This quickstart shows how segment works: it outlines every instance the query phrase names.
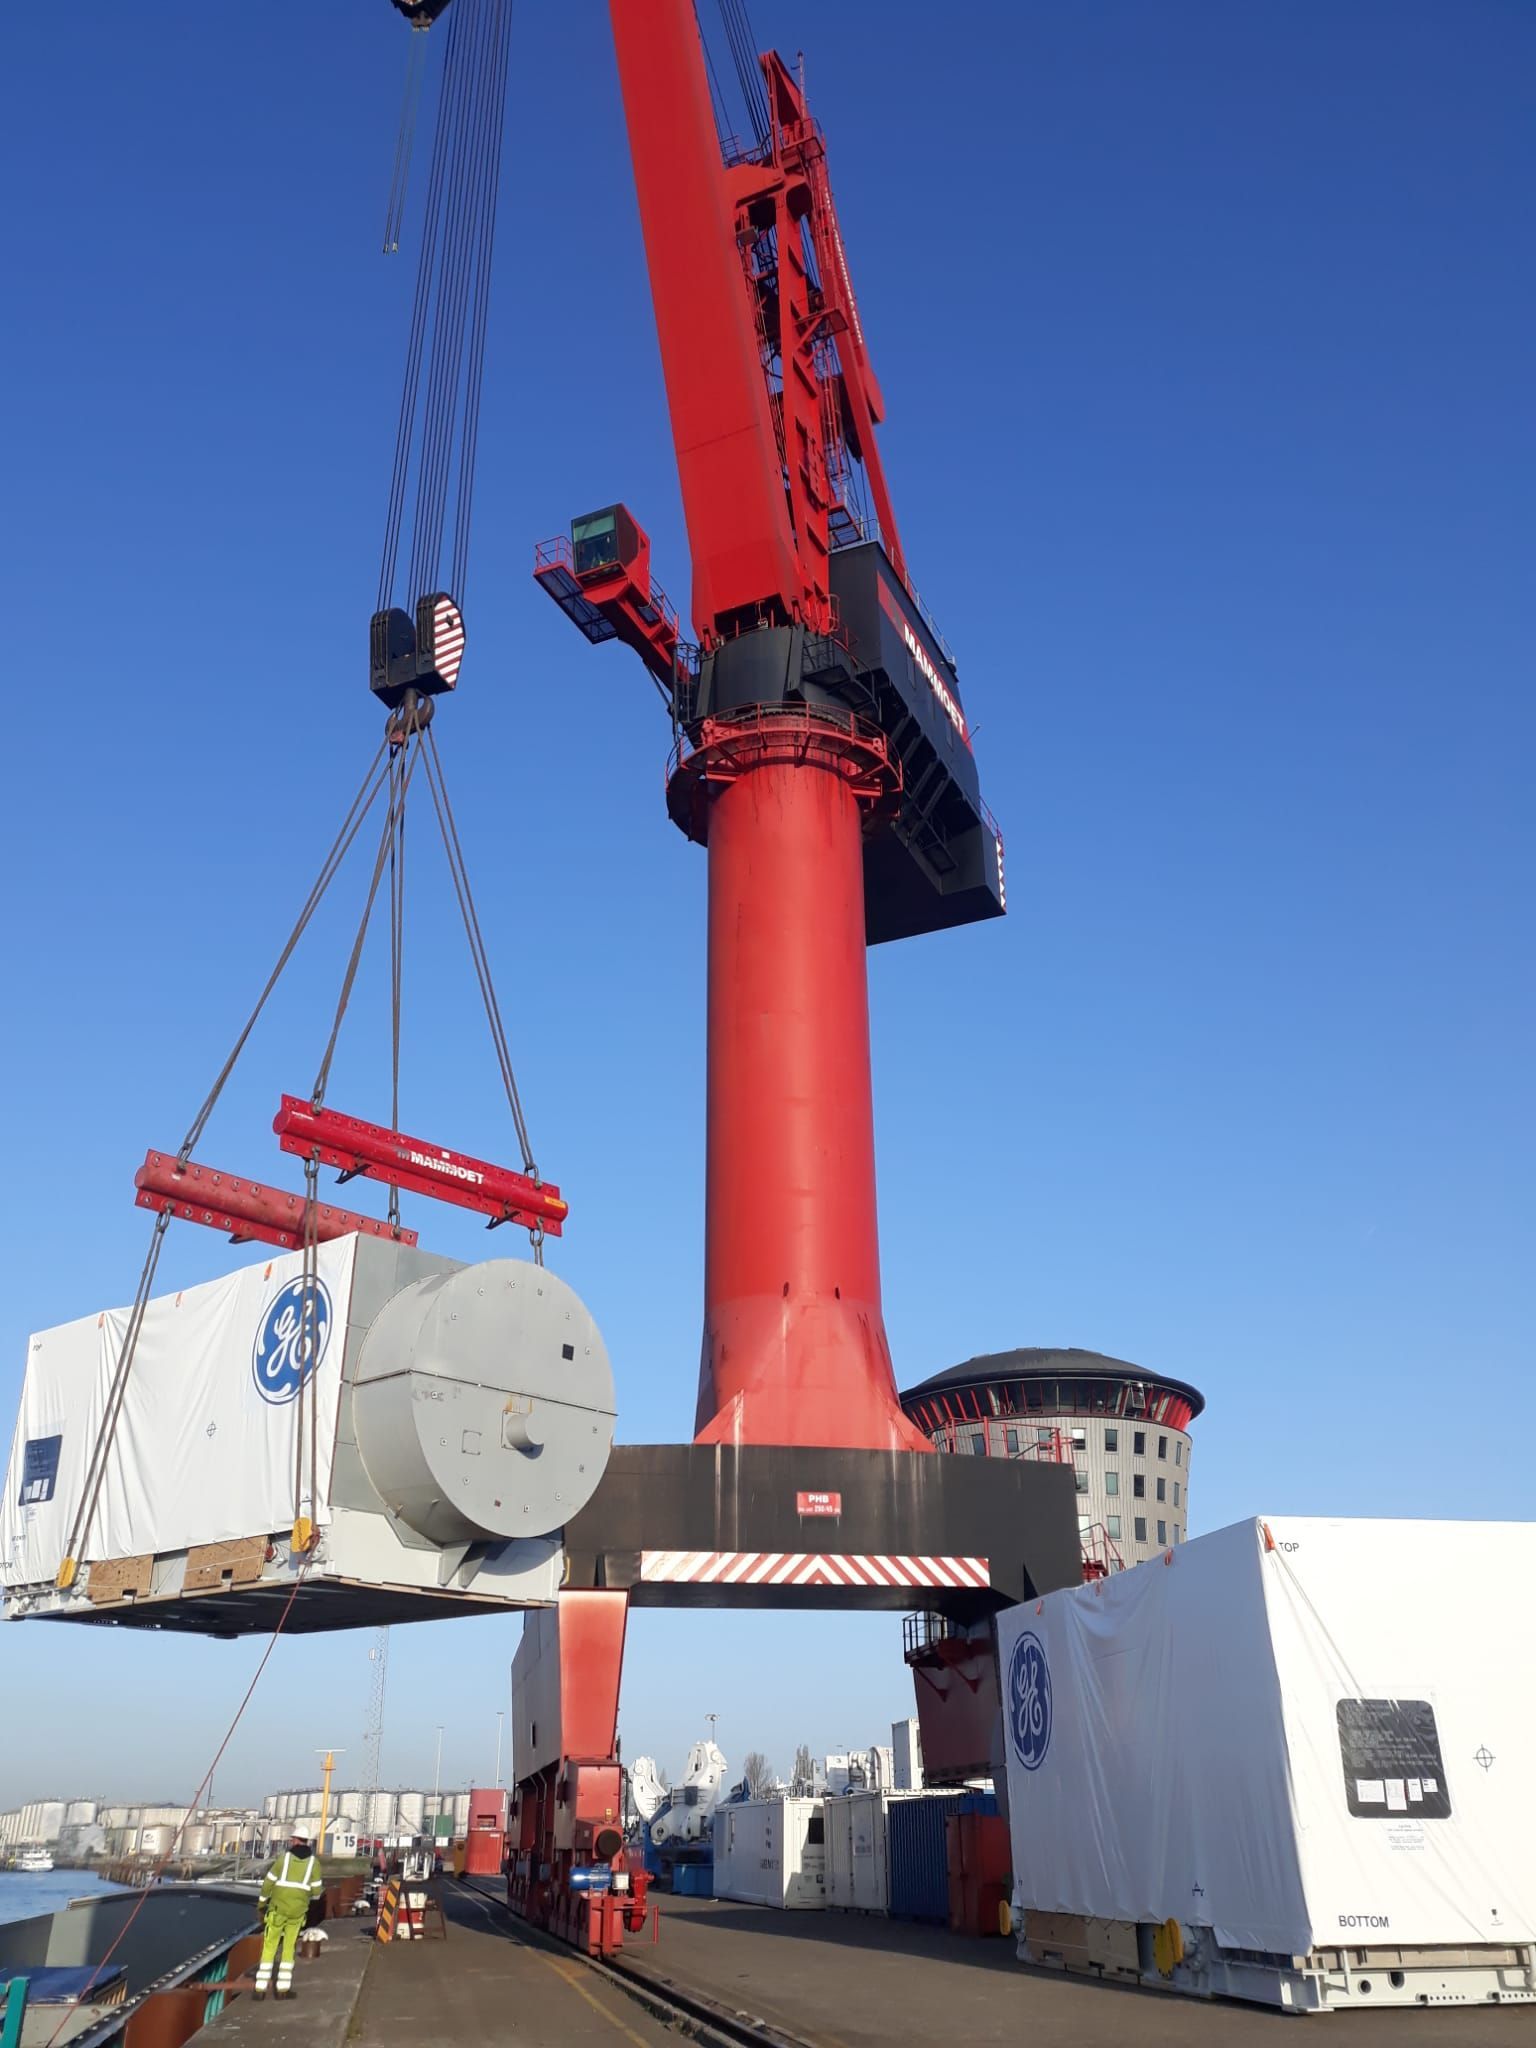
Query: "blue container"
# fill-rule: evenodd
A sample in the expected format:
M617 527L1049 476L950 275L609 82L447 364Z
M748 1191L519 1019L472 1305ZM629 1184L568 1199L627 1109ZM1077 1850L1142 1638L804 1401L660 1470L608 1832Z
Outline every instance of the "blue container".
M673 1876L673 1890L676 1895L709 1898L713 1897L713 1863L680 1863L675 1866Z
M890 1915L896 1917L946 1924L948 1920L948 1879L946 1821L951 1815L998 1813L995 1794L962 1791L929 1793L890 1799L887 1808Z

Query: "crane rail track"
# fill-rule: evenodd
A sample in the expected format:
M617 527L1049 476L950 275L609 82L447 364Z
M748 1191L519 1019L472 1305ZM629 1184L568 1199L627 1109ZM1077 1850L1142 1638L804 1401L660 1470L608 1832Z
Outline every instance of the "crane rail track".
M815 2042L746 2011L735 2011L671 1979L659 1976L631 1959L601 1960L587 1955L514 1914L495 1882L464 1877L455 1880L460 1892L501 1914L528 1945L582 1963L596 1976L647 2008L653 2016L678 2028L682 2034L711 2048L818 2048Z

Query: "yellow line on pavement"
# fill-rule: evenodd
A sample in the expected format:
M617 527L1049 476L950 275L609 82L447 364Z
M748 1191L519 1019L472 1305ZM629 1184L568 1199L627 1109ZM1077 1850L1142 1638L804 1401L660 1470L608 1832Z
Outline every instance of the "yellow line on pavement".
M638 2048L651 2048L644 2038L611 2011L591 1993L580 1980L584 1973L579 1965L566 1965L552 1956L541 1954L540 1959L608 2022Z

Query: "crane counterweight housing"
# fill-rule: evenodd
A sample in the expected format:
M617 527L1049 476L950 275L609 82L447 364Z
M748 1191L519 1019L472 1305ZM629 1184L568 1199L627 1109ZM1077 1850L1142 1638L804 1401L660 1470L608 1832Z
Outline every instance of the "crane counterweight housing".
M601 1334L566 1282L532 1262L498 1258L468 1266L383 1239L350 1234L320 1245L316 1262L313 1371L303 1348L303 1252L291 1252L149 1302L74 1584L56 1584L119 1359L127 1311L110 1309L33 1337L0 1515L0 1582L6 1614L232 1636L271 1629L293 1594L285 1631L326 1630L528 1606L553 1599L561 1582L563 1521L588 1501L606 1467L614 1429L613 1379ZM301 1515L318 1538L306 1554L292 1536Z

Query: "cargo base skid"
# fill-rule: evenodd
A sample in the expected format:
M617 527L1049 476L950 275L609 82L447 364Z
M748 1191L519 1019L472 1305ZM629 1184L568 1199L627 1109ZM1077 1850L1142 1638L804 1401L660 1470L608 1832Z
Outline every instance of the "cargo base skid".
M1025 1909L1018 1944L1020 1960L1039 1967L1201 1998L1234 1999L1300 2013L1376 2007L1536 2003L1536 1952L1529 1943L1452 1947L1333 1947L1298 1956L1222 1947L1208 1929L1181 1933L1177 1953L1164 1946L1169 1938L1161 1926Z

